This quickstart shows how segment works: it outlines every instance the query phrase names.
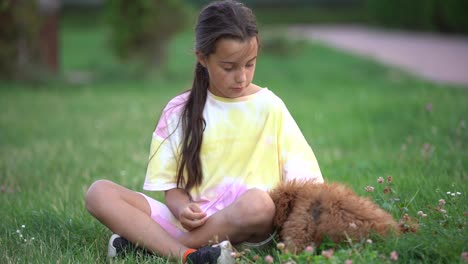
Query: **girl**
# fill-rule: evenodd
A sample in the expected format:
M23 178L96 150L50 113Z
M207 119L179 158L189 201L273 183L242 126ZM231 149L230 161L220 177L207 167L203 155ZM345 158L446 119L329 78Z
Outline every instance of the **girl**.
M210 3L200 13L195 31L195 47L197 61L192 89L171 100L164 109L153 135L144 189L154 191L165 191L165 205L141 193L135 192L109 181L100 180L92 184L86 196L86 206L90 213L115 233L109 241L109 256L114 256L130 242L162 256L174 257L185 263L220 263L227 252L228 258L222 261L233 262L226 247L202 247L219 238L242 246L259 247L272 241L274 231L272 225L275 207L267 192L281 181L296 179L315 179L318 183L324 182L314 154L283 102L269 88L262 88L252 83L259 45L259 41L255 18L251 10L239 2L229 0Z

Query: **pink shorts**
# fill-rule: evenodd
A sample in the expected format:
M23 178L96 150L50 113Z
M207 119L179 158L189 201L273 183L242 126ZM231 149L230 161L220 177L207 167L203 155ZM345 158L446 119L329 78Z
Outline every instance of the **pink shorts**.
M173 237L177 237L188 231L184 228L183 228L179 221L172 213L166 205L142 193L139 193L146 199L150 207L151 213L151 218L156 222ZM276 231L272 234L266 240L256 243L244 242L234 246L239 249L250 248L256 248L263 249L266 247L271 246L275 239L276 235ZM211 211L208 215L209 216L215 212Z
M166 205L142 193L139 193L146 199L150 207L151 213L151 218L156 222L173 237L177 237L184 233L188 231L183 228L179 221L172 213Z

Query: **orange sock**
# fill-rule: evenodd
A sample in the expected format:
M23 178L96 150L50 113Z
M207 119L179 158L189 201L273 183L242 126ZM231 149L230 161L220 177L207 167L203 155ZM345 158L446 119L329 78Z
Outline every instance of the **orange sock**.
M184 263L186 263L186 260L188 256L189 255L194 252L198 250L190 248L186 250L183 255L183 259L182 263L186 264Z

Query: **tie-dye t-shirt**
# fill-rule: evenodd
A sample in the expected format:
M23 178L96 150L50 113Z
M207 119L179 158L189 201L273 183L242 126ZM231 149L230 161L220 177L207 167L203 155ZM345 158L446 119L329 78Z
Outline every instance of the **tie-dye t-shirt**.
M201 185L191 191L192 198L208 215L227 206L248 189L253 188L268 190L276 186L280 181L295 179L314 179L319 183L323 182L321 172L313 152L282 100L266 87L254 94L234 99L229 99L216 96L209 92L204 109L203 116L206 122L200 155L203 173L203 181ZM182 129L179 120L184 104L188 97L188 91L172 99L165 108L153 134L150 153L150 159L144 185L144 190L161 191L176 188L177 159L182 139Z

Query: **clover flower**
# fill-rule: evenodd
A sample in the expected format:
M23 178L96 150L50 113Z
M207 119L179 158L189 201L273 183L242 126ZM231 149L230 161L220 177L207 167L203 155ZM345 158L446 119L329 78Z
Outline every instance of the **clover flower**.
M427 213L426 215L423 211L418 211L417 214L422 217L427 217Z
M333 256L334 252L334 250L332 249L327 249L329 250L324 250L323 249L322 254L325 258L329 259Z
M461 257L462 261L468 261L468 252L462 252Z
M282 250L285 248L285 244L280 242L281 243L277 243L277 249Z
M384 182L384 178L383 177L379 177L377 180L378 183L380 184Z
M446 201L444 199L440 199L438 202L440 206L442 206L446 204Z
M387 182L390 183L394 180L393 179L391 175L390 175L388 176L387 177Z
M383 191L384 194L390 193L391 189L388 185Z
M307 246L305 249L305 251L309 253L313 253L314 251L314 247L310 246Z
M365 191L368 192L373 192L374 191L374 187L369 185L365 187Z
M345 264L352 264L353 263L352 260L348 259L345 261Z
M266 255L264 259L266 263L274 263L274 258L270 255Z
M392 251L390 254L390 259L394 261L397 261L398 259L398 253L396 251Z

